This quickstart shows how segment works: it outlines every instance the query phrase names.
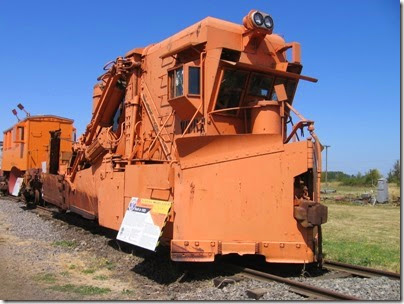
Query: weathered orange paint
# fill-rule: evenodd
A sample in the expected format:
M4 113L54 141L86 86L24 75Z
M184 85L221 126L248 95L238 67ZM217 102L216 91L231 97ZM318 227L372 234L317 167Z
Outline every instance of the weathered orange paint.
M291 106L298 80L318 81L301 74L300 44L287 42L271 30L255 27L252 17L256 11L251 11L244 19L244 26L209 17L158 43L133 50L116 59L94 87L93 100L93 116L85 132L74 147L75 154L67 174L59 176L44 175L44 196L49 202L91 218L96 217L102 226L118 230L131 197L136 197L172 201L173 206L162 238L171 244L171 259L178 261L212 261L217 254L263 254L268 262L310 263L321 260L321 245L320 225L326 221L326 208L320 204L319 181L321 170L321 146L314 132L314 122L307 120ZM296 142L297 127L288 132L287 119L292 110L302 121L296 124L300 128L308 128L311 137ZM292 60L287 62L286 50L292 48ZM296 209L307 201L304 208Z
M14 166L21 171L25 171L29 169L41 168L42 162L48 160L50 134L49 131L61 129L62 136L60 151L62 155L64 152L71 153L74 127L73 126L73 120L51 115L38 115L34 116L29 116L3 132L3 139L4 143L3 150L2 170L9 173ZM61 164L64 162L61 159Z

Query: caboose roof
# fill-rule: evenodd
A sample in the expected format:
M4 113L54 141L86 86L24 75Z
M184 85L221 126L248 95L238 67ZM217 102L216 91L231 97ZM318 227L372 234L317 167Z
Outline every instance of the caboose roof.
M55 120L60 122L69 123L73 124L74 120L67 118L59 116L53 115L34 115L26 117L25 118L4 131L2 132L5 133L11 130L15 127L15 125L28 121L51 121L51 120L55 121Z

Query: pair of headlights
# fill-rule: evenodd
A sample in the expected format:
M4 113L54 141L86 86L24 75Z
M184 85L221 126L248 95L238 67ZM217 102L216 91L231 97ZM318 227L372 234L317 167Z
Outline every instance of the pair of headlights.
M257 26L261 27L265 26L268 30L273 29L273 20L270 15L265 15L258 11L256 11L252 16L252 18L254 22Z

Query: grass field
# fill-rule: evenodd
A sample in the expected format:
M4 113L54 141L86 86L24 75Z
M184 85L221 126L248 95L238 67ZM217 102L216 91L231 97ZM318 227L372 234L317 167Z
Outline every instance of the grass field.
M361 189L349 187L340 187L334 183L328 187L337 190L336 194L327 195L327 199L322 201L328 206L328 222L323 225L323 250L326 259L382 269L396 272L400 272L400 207L392 204L377 204L373 206L370 204L358 204L344 200L336 202L334 198L338 196L345 195L354 197L373 189ZM394 197L400 196L400 190L398 186L390 185L390 197Z

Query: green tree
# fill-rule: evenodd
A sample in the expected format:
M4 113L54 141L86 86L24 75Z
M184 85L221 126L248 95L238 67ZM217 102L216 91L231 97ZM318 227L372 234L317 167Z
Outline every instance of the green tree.
M373 186L377 184L377 180L382 177L382 176L378 170L376 169L372 169L368 171L364 177L364 183L367 185L371 185Z
M401 181L401 175L400 160L398 160L394 163L393 167L388 174L388 178L387 179L389 183L396 183L399 185Z
M364 185L370 186L374 186L377 184L377 180L382 176L378 170L376 169L371 169L365 174L364 175L360 172L359 172L355 175L348 176L344 177L341 181L342 185L353 186L366 186Z

